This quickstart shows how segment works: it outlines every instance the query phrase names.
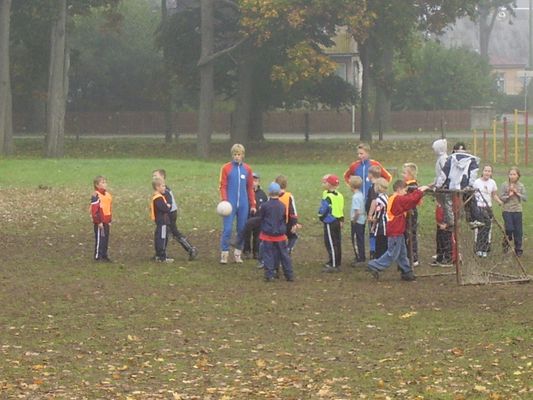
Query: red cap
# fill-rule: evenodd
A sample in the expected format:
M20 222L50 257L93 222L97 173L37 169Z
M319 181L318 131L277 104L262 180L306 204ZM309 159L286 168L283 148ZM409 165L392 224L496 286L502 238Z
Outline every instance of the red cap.
M326 178L326 182L332 186L338 186L339 184L339 178L335 175L330 175Z

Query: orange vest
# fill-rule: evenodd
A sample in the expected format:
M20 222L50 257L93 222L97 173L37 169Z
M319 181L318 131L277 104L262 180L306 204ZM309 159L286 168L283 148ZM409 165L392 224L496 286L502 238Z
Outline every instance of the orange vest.
M107 190L105 194L103 194L98 191L95 192L99 198L100 204L100 209L101 209L104 216L111 216L112 214L112 196Z
M387 222L391 222L395 217L395 216L392 212L392 206L394 202L395 198L399 195L396 193L395 193L390 196L389 196L387 204L387 213L386 211L387 218Z
M161 197L165 202L167 204L165 197L160 193L159 192L155 192L151 200L150 207L151 214L150 215L152 221L155 221L155 211L154 204L155 200Z
M285 208L285 213L286 223L288 223L289 219L289 205L291 197L291 193L289 192L284 192L283 194L279 199L284 206Z

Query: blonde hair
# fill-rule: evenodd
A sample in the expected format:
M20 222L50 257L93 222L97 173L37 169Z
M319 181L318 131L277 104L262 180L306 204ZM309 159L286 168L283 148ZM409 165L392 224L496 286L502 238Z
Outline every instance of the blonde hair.
M156 169L152 171L152 174L157 173L163 177L165 180L166 178L166 170L164 169Z
M382 168L380 166L376 165L373 165L369 168L368 173L368 174L374 178L377 178L381 177Z
M236 153L240 153L244 154L245 152L245 148L242 144L236 143L238 144L234 144L231 148L231 150L230 150L232 155Z
M93 184L94 188L97 188L98 184L102 182L108 180L103 176L96 176L93 180Z
M381 193L383 193L387 192L389 183L388 182L385 178L378 178L374 183L374 187L376 192Z
M365 151L367 153L371 152L370 151L370 145L369 145L365 143L360 143L357 147L358 151L360 149Z
M349 178L349 184L350 188L355 189L359 189L362 185L362 178L359 176L354 175Z
M281 189L286 189L288 181L286 176L282 175L280 175L276 177L274 182L275 182L279 184Z
M416 164L412 163L405 163L403 166L403 170L408 172L412 178L413 177L415 179L417 178L418 170L418 168Z
M165 184L165 181L163 179L159 178L156 178L152 180L152 186L154 190L155 190Z

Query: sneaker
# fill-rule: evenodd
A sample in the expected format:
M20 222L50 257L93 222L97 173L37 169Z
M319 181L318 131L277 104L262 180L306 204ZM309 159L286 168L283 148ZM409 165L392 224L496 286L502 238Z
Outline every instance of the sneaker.
M112 263L112 260L107 257L103 257L98 260L101 262L108 263Z
M401 279L404 281L416 281L416 277L411 271L410 273L404 274L401 275Z
M188 253L189 255L189 261L190 261L194 260L197 256L198 255L198 251L196 247L192 247L189 251Z
M418 267L419 265L419 261L414 261L413 263L413 267Z
M240 264L242 264L243 263L242 254L241 250L235 249L234 252L234 262Z
M257 263L256 268L261 269L265 268L264 267L264 264L262 262L258 262L258 265Z
M445 267L445 268L449 267L453 267L454 264L453 263L451 260L443 260L438 263L439 268L440 267Z
M227 264L228 262L229 255L229 251L222 251L221 253L220 260L220 264Z
M168 257L164 258L156 257L155 261L157 262L164 263L173 263L174 261L174 259Z
M290 277L286 277L286 281L289 282L294 282L294 277L292 276Z
M488 253L486 252L482 252L482 253L481 257L484 258L488 257Z
M351 266L355 268L355 267L359 267L364 265L366 262L366 260L358 260L356 259L352 261Z
M482 257L483 256L483 252L481 251L477 251L476 254L478 257Z
M431 259L432 257L432 260L437 260L438 256L439 255L434 254L436 255L432 255Z
M328 264L326 264L322 270L323 273L332 273L339 272L339 269Z
M372 277L376 280L379 280L379 272L371 267L369 265L367 268L367 272L369 272Z
M475 220L477 221L471 221L469 224L469 225L471 229L476 229L484 226L486 225L482 222Z
M440 263L436 258L434 259L430 262L430 266L433 267L439 267L440 265Z

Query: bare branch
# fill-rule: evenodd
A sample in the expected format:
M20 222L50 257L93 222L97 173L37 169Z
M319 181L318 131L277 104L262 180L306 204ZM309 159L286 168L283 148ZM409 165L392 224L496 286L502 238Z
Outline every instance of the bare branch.
M202 57L198 62L196 66L201 67L211 62L220 57L233 51L239 47L246 42L248 38L247 37L243 37L237 42L233 45L229 47L214 53L208 56Z

